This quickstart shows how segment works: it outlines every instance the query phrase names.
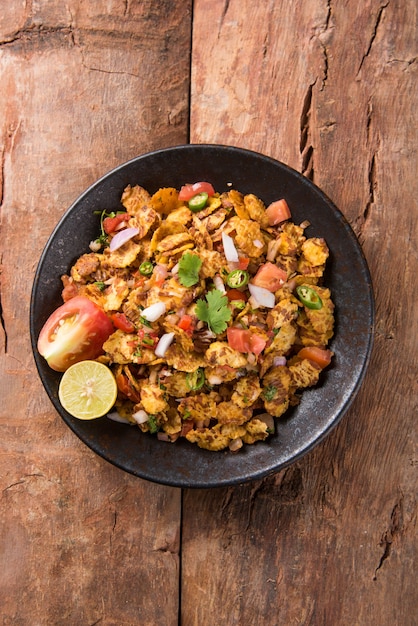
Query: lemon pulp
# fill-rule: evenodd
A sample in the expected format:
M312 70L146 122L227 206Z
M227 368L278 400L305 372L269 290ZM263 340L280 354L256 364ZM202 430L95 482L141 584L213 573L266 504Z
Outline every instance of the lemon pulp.
M96 361L86 360L74 364L65 371L60 383L58 393L59 399L64 409L73 416L79 419L88 420L104 416L113 406L116 400L117 392L117 385L114 376L109 368L105 365Z

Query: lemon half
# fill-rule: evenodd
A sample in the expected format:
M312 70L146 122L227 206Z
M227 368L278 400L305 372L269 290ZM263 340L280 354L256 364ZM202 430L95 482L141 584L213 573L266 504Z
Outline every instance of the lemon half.
M60 383L58 393L59 399L64 409L73 416L79 419L86 420L96 419L105 415L113 406L116 400L117 392L117 385L114 376L109 368L105 365L96 361L86 360L74 364L65 371Z

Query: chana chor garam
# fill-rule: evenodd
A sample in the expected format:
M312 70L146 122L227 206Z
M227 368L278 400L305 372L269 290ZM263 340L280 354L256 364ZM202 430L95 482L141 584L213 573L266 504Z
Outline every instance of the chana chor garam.
M37 346L52 368L61 372L84 360L94 360L109 367L117 384L117 400L107 408L108 417L138 425L142 432L156 434L161 441L175 442L180 436L206 450L238 450L244 445L267 439L275 429L275 419L283 416L289 407L297 404L302 390L317 384L322 370L330 364L333 354L327 347L333 334L334 318L330 290L321 283L329 251L324 239L304 235L310 223L294 224L285 198L266 206L260 198L231 189L218 194L209 182L184 185L181 190L162 188L152 195L139 185L126 187L121 197L121 211L97 213L101 234L63 277L62 305L51 315L41 332ZM87 404L92 384L83 395Z

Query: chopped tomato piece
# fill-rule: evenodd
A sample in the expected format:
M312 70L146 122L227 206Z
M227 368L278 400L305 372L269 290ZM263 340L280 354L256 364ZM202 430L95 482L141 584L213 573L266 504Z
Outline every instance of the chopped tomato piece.
M227 330L228 345L239 352L244 353L252 353L258 355L264 350L267 342L260 336L246 329L241 329L237 327L229 327Z
M282 287L287 279L287 275L286 271L269 261L260 267L251 282L255 285L266 289L273 293Z
M209 197L214 195L215 191L213 187L210 183L202 181L192 184L187 184L183 186L180 190L178 197L179 200L188 202L190 200L195 196L201 193L207 193Z
M245 302L247 301L247 297L244 292L243 292L238 289L228 289L226 293L229 302L234 301L241 300Z
M122 395L126 397L136 403L141 401L140 393L133 387L127 376L121 373L115 376L118 389Z
M119 213L113 217L106 217L103 221L103 228L106 233L109 234L113 232L124 222L128 221L130 217L129 213L123 212L125 213Z
M239 257L238 265L238 269L245 270L247 270L249 263L249 258L247 257Z
M133 323L127 318L125 314L119 312L115 312L111 317L115 327L127 333L131 333L135 331L135 327Z
M302 359L307 359L319 365L322 369L326 367L330 364L333 354L331 350L321 348L319 347L314 346L310 347L304 347L299 351L297 356Z
M114 331L114 326L109 318L100 307L86 297L82 296L75 296L56 309L46 321L40 333L37 346L40 354L45 358L52 369L63 372L73 364L84 360L95 359L103 353L102 345Z
M185 331L189 331L191 329L193 320L192 316L188 315L189 314L184 314L181 318L178 323L178 327L181 329Z
M266 209L265 214L267 217L269 225L272 226L276 225L290 218L291 216L290 210L287 203L285 199L281 199L271 203Z

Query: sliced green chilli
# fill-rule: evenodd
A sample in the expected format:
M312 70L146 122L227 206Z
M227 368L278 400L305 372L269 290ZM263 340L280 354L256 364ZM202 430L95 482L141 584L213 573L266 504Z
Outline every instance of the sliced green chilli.
M320 297L316 291L312 288L308 286L304 285L296 286L296 291L299 299L303 305L310 309L321 309L323 305L322 301Z
M237 288L244 287L248 284L249 278L249 273L245 270L235 269L228 274L226 278L227 285L232 288Z
M186 383L189 388L194 391L198 390L202 388L205 382L205 376L203 368L199 368L193 372L187 373L186 379Z
M200 211L201 210L206 206L208 199L208 194L205 192L201 192L189 200L188 205L191 211L196 212Z

